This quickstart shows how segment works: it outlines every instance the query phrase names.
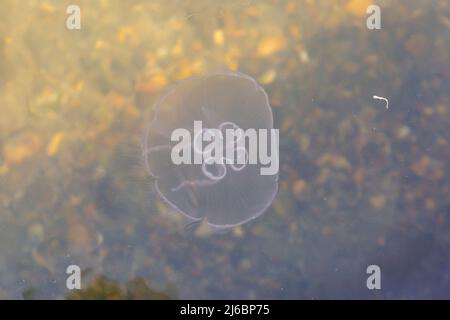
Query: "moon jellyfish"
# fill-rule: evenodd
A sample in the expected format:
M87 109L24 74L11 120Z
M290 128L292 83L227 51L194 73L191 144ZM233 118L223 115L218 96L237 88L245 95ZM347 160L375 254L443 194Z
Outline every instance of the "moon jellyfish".
M214 229L218 230L231 228L245 223L260 216L271 204L277 192L278 186L278 130L273 128L273 117L267 94L250 76L235 72L223 72L185 80L170 89L154 107L154 116L146 132L143 152L145 165L148 172L154 179L157 192L167 203L191 222L204 222ZM270 159L276 161L275 169L268 173L267 167Z

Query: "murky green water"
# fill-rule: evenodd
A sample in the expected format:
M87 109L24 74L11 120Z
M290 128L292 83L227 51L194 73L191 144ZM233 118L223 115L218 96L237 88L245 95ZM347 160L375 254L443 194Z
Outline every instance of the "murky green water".
M446 0L426 1L378 1L382 11L382 30L367 30L365 11L371 0L321 1L268 0L198 1L76 1L81 9L81 30L66 29L66 3L59 1L0 1L0 298L245 298L450 298L450 130L450 2ZM183 79L220 70L242 71L256 79L269 94L276 125L280 130L280 186L272 206L262 217L222 235L199 229L190 233L183 232L184 221L158 197L142 164L140 146L156 100L173 84ZM74 263L83 270L82 290L71 292L66 287L66 268ZM381 267L382 291L366 289L366 267L373 264ZM373 95L389 98L389 108L380 100Z

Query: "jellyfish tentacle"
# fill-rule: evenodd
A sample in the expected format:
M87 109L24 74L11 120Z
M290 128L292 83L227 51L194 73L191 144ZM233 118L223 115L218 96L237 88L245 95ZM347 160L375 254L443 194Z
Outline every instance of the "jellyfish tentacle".
M200 224L202 223L203 219L198 219L200 220L194 220L187 223L183 228L184 232L190 234L195 231Z

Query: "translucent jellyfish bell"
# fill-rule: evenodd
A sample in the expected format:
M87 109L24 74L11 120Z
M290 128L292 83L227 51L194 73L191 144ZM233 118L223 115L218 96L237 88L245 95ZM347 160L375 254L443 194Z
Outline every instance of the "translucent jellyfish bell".
M261 175L261 164L249 162L250 140L245 138L243 132L248 129L266 129L268 133L273 127L273 118L267 95L254 79L241 73L225 72L187 79L169 90L167 94L155 105L154 116L146 133L143 153L146 167L155 180L155 186L158 193L166 202L191 221L203 221L215 229L225 229L243 224L261 215L271 204L277 192L278 186L278 172L272 175ZM171 140L172 133L181 127L190 133L192 144L189 148L191 159L196 156L203 159L201 163L190 163L174 164L171 157L173 147L180 142ZM203 140L208 136L222 145L220 162L214 162L215 153L206 147L209 143ZM234 129L237 134L230 140L226 138L228 129ZM195 131L194 121L202 121L202 131ZM230 160L227 156L229 150L234 152L235 158ZM218 132L222 133L219 140Z

